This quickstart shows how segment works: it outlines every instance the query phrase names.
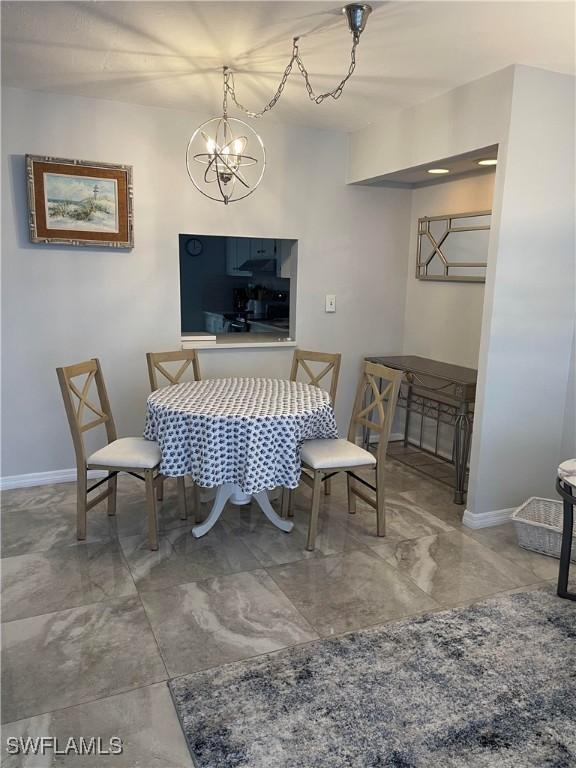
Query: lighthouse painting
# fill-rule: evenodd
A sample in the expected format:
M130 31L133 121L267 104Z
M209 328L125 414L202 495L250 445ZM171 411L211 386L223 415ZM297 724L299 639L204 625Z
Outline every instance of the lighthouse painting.
M99 179L77 176L46 173L44 177L46 216L47 226L52 229L76 230L110 232L118 232L118 219L117 184L115 179Z
M75 246L82 245L107 246L117 248L132 248L134 243L133 228L133 191L131 166L27 155L26 162L28 194L30 239L34 243L57 243Z

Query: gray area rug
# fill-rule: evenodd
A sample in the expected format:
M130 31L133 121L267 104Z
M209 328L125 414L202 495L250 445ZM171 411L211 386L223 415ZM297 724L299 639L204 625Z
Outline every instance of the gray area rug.
M576 766L576 604L561 600L547 590L507 595L468 607L423 616L314 643L310 645L170 680L172 695L193 757L198 768L430 768L434 767L569 768Z

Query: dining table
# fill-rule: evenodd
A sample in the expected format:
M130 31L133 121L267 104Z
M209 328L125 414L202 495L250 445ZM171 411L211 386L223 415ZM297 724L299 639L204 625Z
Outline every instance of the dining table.
M168 386L154 391L148 398L144 437L158 443L162 453L160 472L166 477L190 476L199 487L217 489L212 507L206 519L192 528L192 535L197 538L207 533L218 520L228 502L238 505L249 504L254 498L268 519L282 531L291 532L294 522L279 517L270 502L267 492L279 487L294 489L299 485L301 472L300 447L305 440L338 438L338 431L332 404L328 393L316 386L300 382L270 378L232 377L207 379Z

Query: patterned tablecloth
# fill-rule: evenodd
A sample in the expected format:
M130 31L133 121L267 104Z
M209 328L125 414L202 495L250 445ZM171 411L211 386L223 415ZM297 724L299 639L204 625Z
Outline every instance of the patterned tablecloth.
M178 384L155 391L149 397L144 436L159 443L162 453L161 473L169 477L189 475L202 487L213 487L228 483L236 484L247 494L279 487L296 488L301 475L300 446L307 439L338 437L336 422L328 393L314 386L285 380L257 378L228 378Z

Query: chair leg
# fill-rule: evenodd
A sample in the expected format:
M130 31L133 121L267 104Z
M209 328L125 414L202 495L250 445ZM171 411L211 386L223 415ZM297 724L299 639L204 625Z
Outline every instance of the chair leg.
M185 477L178 477L177 481L178 501L180 509L180 517L183 521L187 519L186 489L185 484Z
M576 599L576 594L568 591L568 587L571 556L571 551L573 532L573 506L569 499L563 497L563 530L562 534L560 562L557 590L558 596L564 598L575 601ZM568 483L564 486L569 488Z
M78 468L77 473L77 539L82 541L86 539L87 520L87 472L86 468Z
M294 505L295 489L289 489L288 494L288 504L287 515L290 519L294 517Z
M319 512L322 481L322 474L319 470L314 473L314 480L312 500L312 505L309 522L308 534L306 548L309 552L315 550L315 544Z
M117 475L116 475L108 480L108 489L110 494L107 501L107 512L108 516L116 516L117 490Z
M157 501L163 501L164 495L164 478L162 477L158 480L156 488L156 495Z
M385 482L383 468L381 469L378 465L376 472L376 502L377 524L377 537L384 537L386 534L386 519L385 496Z
M153 470L145 470L146 499L147 503L147 512L148 528L149 546L151 550L158 550L158 527L156 501L155 484Z
M349 514L356 514L356 497L354 491L354 480L352 476L347 472L347 486L348 506L348 510Z
M194 517L195 517L195 523L201 523L203 520L202 508L201 503L200 488L195 482L193 485Z
M290 489L283 487L281 497L281 516L285 520L288 516L289 511L290 493Z
M331 495L331 479L326 479L324 482L324 493L326 496Z

